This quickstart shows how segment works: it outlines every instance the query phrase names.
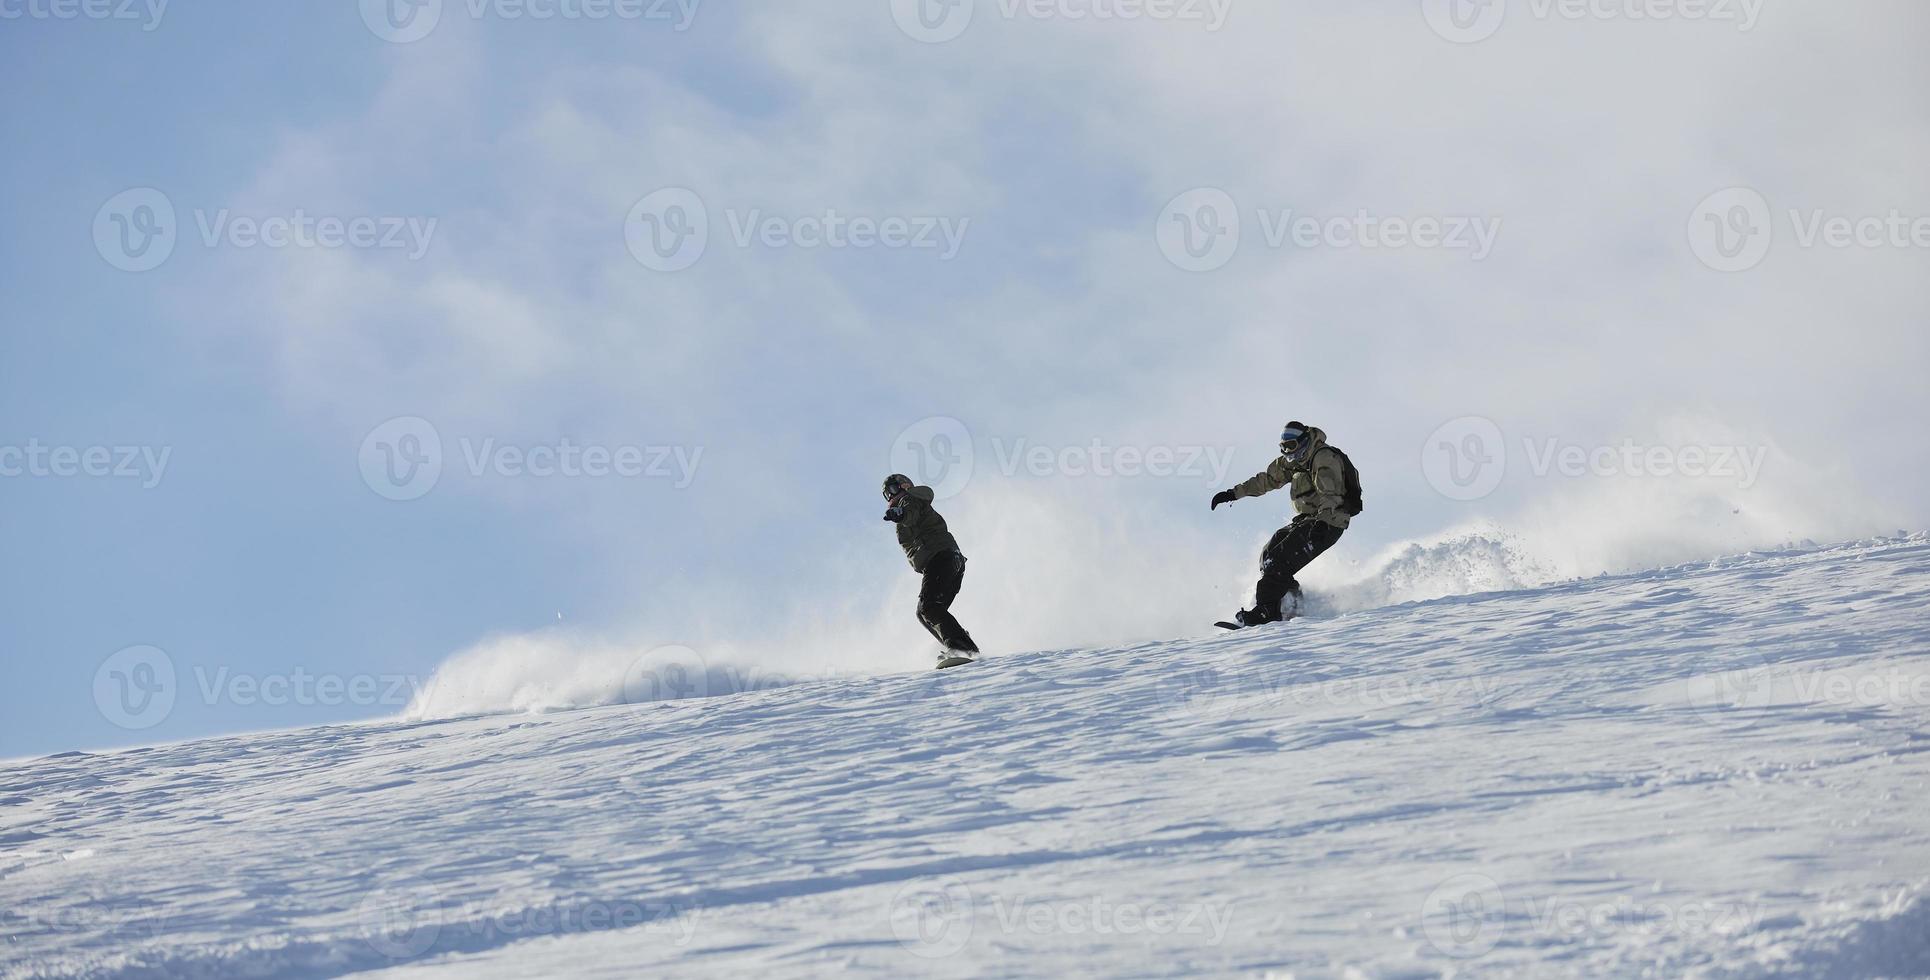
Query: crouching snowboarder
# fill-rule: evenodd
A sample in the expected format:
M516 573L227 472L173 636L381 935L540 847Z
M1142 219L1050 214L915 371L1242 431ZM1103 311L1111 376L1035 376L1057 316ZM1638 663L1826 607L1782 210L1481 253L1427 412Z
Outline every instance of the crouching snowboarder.
M1358 472L1342 451L1327 444L1324 430L1290 421L1281 434L1280 457L1257 475L1212 497L1212 508L1243 498L1259 496L1288 486L1296 513L1292 522L1275 533L1261 555L1261 575L1255 590L1253 609L1239 611L1233 624L1219 624L1233 629L1292 619L1300 610L1301 590L1295 574L1338 541L1354 516L1362 511Z
M889 505L883 519L896 524L897 539L913 569L924 577L917 609L918 621L946 648L937 665L942 669L971 662L980 652L972 637L949 611L961 588L966 562L943 517L933 510L934 492L930 487L916 486L906 475L894 474L884 479L883 495Z

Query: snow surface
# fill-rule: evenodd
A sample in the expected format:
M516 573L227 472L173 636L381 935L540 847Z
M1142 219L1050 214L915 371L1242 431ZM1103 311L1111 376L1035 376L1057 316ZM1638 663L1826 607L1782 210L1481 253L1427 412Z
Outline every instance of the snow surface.
M467 977L558 975L1008 975L1873 977L1930 975L1930 538L1914 536L1381 608L1249 631L1122 647L1009 655L956 671L820 681L717 697L529 715L402 721L224 738L105 754L72 753L0 767L0 976L335 975L367 971Z

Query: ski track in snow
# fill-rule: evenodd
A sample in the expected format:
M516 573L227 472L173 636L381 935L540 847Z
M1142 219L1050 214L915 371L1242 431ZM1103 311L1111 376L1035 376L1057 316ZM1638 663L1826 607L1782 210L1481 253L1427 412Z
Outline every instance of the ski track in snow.
M1873 977L1930 975L1930 540L1921 535L1809 551L1749 556L1524 591L1465 596L1223 635L1204 613L1199 637L1119 648L1019 654L948 672L818 682L725 697L528 716L326 727L98 754L73 753L0 766L0 976L336 975L374 971L470 978L545 975L996 975Z

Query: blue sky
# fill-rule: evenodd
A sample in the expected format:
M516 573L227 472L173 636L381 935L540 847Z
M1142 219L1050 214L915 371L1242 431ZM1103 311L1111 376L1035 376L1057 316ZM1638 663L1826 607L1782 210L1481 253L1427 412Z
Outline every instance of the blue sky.
M922 665L908 575L877 515L876 488L904 434L959 420L975 465L950 508L974 564L960 612L993 650L1154 638L1222 618L1244 598L1254 551L1287 511L1270 500L1208 514L1211 492L1260 468L1288 416L1324 425L1365 471L1370 511L1311 582L1340 589L1410 544L1495 526L1557 572L1583 574L1763 545L1924 527L1924 254L1915 243L1805 244L1803 219L1930 216L1922 9L1908 3L1763 9L1752 23L1554 17L1517 3L1497 32L1468 43L1434 29L1430 4L1230 5L1226 22L1026 15L980 0L965 32L938 44L908 36L890 5L699 4L685 30L660 20L514 20L449 2L428 37L390 44L348 3L168 5L158 24L26 16L0 21L0 200L0 446L167 450L161 479L2 475L0 756L110 746L393 715L393 701L264 704L208 679L425 679L478 641L538 637L514 677L595 673L632 651L670 642L803 673ZM1559 446L1754 450L1759 480L1533 472L1525 448ZM1268 244L1266 224L1289 209L1301 218L1493 221L1492 250ZM476 447L563 445L700 454L688 478L467 473ZM433 229L424 251L201 242L202 223L296 216ZM632 205L665 188L688 189L708 212L709 245L689 269L649 269L625 245ZM96 243L105 204L133 187L157 189L176 213L177 243L157 269L123 272ZM389 500L363 477L373 432L394 418L426 418L443 444L443 477L419 499ZM97 680L117 650L164 650L181 686L166 717L130 730L99 706ZM1243 222L1236 254L1194 271L1161 249L1171 204L1196 188L1224 192ZM1511 464L1490 494L1459 500L1430 477L1427 448L1468 417L1493 421ZM1777 237L1764 259L1732 272L1698 250L1697 222L1731 215L1730 187L1759 193ZM958 249L799 247L796 236L833 214L963 230ZM1107 478L1066 470L1091 445L1227 455L1229 471ZM1004 466L1021 440L1053 455L1043 476ZM777 220L784 237L736 240L751 215Z

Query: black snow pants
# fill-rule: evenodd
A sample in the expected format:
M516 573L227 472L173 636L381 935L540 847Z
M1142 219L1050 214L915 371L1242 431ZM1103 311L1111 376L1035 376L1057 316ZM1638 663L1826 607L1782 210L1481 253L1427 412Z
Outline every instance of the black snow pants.
M1263 552L1260 563L1262 574L1255 590L1255 612L1265 621L1277 621L1297 615L1301 588L1294 575L1340 539L1344 530L1312 517L1300 517L1274 534ZM1290 593L1293 597L1292 609L1283 610L1281 603Z
M949 611L961 588L966 560L961 554L951 551L934 557L925 568L917 611L919 621L948 650L974 654L980 652L971 636Z

